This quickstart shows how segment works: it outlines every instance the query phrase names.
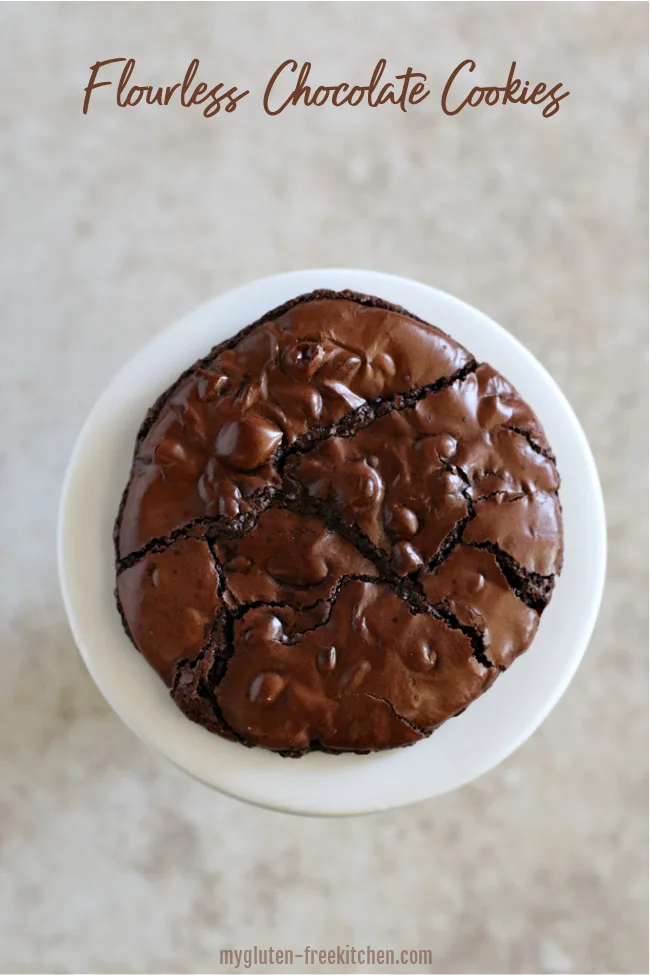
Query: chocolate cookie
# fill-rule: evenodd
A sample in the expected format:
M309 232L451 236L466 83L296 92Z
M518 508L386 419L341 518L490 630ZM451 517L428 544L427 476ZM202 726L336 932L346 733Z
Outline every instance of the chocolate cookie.
M185 372L153 405L139 431L131 474L115 524L118 607L131 640L170 688L173 699L188 717L223 737L297 756L311 750L366 752L414 743L466 708L530 645L562 564L562 526L556 462L537 418L512 386L488 365L480 364L449 336L398 307L357 293L318 291L286 303L215 349Z

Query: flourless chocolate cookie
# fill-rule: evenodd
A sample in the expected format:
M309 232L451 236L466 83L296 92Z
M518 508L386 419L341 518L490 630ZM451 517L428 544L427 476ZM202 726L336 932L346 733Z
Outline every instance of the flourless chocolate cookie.
M118 606L128 635L170 688L174 700L188 717L226 738L296 756L313 750L365 752L415 743L476 699L531 643L561 567L562 525L555 460L538 419L509 383L440 330L379 299L350 292L319 291L299 297L266 315L193 365L152 406L137 437L133 466L115 525Z

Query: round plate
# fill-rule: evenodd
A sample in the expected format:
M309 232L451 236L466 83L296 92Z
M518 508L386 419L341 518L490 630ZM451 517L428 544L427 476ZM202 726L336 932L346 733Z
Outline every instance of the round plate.
M120 371L93 409L75 445L64 483L59 520L58 559L63 596L72 631L91 675L111 706L137 735L191 775L218 790L251 803L295 813L322 815L358 814L395 807L432 797L466 784L507 757L535 731L565 691L583 655L595 623L604 584L606 544L604 507L596 467L583 431L561 391L533 355L501 327L473 307L441 291L407 279L362 270L322 269L288 273L255 281L212 300L164 331ZM480 360L487 361L512 382L540 418L556 456L561 476L565 539L564 568L533 644L485 695L427 739L407 748L367 756L311 754L294 761L259 748L251 749L223 740L188 720L175 706L162 682L126 638L114 601L113 525L129 472L136 433L149 407L184 369L215 345L286 300L318 288L351 289L381 297L444 329Z

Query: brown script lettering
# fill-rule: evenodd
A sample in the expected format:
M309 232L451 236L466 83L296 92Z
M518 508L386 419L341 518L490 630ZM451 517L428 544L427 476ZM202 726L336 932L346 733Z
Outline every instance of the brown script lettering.
M472 59L466 59L457 66L449 77L442 94L441 105L444 113L450 116L457 115L465 106L476 107L482 103L490 106L498 104L500 100L503 105L509 103L532 104L537 105L547 102L542 112L543 117L550 118L559 111L560 101L570 95L569 90L559 94L563 86L559 83L548 89L545 83L539 83L529 92L529 82L525 81L523 85L519 79L515 78L516 62L512 62L508 78L504 87L474 86L469 93L452 108L453 99L450 100L452 89L458 77L465 68L471 73L475 70L476 64ZM520 89L521 93L515 98Z
M421 104L431 93L427 86L427 75L408 66L404 72L387 77L387 59L381 58L376 62L367 84L358 85L343 81L337 84L310 84L313 63L289 58L282 62L270 77L262 98L263 109L270 116L278 116L289 107L356 106L363 104L372 109L391 104L407 114L409 107ZM202 115L210 119L222 110L230 114L251 91L219 82L211 87L203 81L195 82L201 63L197 57L191 61L182 80L166 87L131 83L137 65L134 58L116 57L97 61L90 68L90 77L84 92L82 112L87 115L93 93L103 87L114 86L116 106L129 109L140 104L166 106L175 98L184 107L203 106ZM541 82L533 85L516 77L517 65L513 60L504 86L476 85L469 90L468 78L477 68L476 62L469 58L462 61L449 75L441 95L441 108L447 116L456 116L466 107L490 106L512 104L543 106L541 113L544 118L550 118L559 111L560 104L570 93L561 82L551 86ZM112 80L98 80L98 76L111 66L122 65L120 75Z
M335 85L323 85L313 88L307 84L312 67L311 61L304 62L300 68L294 87L279 103L272 102L272 96L277 97L276 85L288 78L287 71L292 74L298 71L298 62L293 59L286 59L272 75L263 96L263 106L266 113L272 116L280 115L288 106L295 106L302 102L307 106L321 106L330 101L336 108L345 104L355 107L365 100L369 106L374 108L388 103L400 106L402 112L407 112L407 106L419 104L431 93L425 89L426 75L415 71L410 67L402 74L395 75L395 81L402 83L400 89L392 82L387 82L380 87L387 63L382 57L375 66L369 84L364 86L351 86L346 81Z
M121 108L137 106L144 98L146 104L168 105L177 90L180 89L180 102L183 107L207 103L202 114L207 118L211 118L223 108L227 113L235 110L239 101L249 94L248 90L240 91L234 86L224 91L224 83L219 83L210 88L202 81L192 88L192 84L201 64L198 58L193 59L188 68L183 81L164 88L160 87L128 85L137 64L133 58L113 58L102 61L98 61L90 67L90 80L84 91L83 114L87 114L92 92L100 87L113 85L113 81L97 81L97 75L102 68L108 65L123 62L124 66L116 88L116 103Z

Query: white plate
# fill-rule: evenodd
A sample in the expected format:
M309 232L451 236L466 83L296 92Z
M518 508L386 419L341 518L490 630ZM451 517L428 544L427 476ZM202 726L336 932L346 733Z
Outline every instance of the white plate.
M604 506L596 467L583 431L559 388L529 351L501 327L474 308L445 293L407 279L362 270L322 269L288 273L255 281L212 300L164 331L120 371L93 409L76 443L65 479L59 517L58 559L63 596L73 634L92 676L111 706L138 736L196 778L225 793L256 804L295 813L325 815L359 814L403 805L435 796L466 784L507 757L535 731L565 691L583 655L595 623L604 584L606 549ZM288 299L317 288L352 289L399 304L449 333L481 360L488 361L514 384L539 416L555 452L562 478L561 499L564 513L565 555L563 571L532 647L479 700L428 739L408 748L368 756L311 754L296 761L222 740L186 719L171 701L166 688L125 636L115 605L112 530L122 490L127 480L136 432L150 404L183 370L213 346Z

